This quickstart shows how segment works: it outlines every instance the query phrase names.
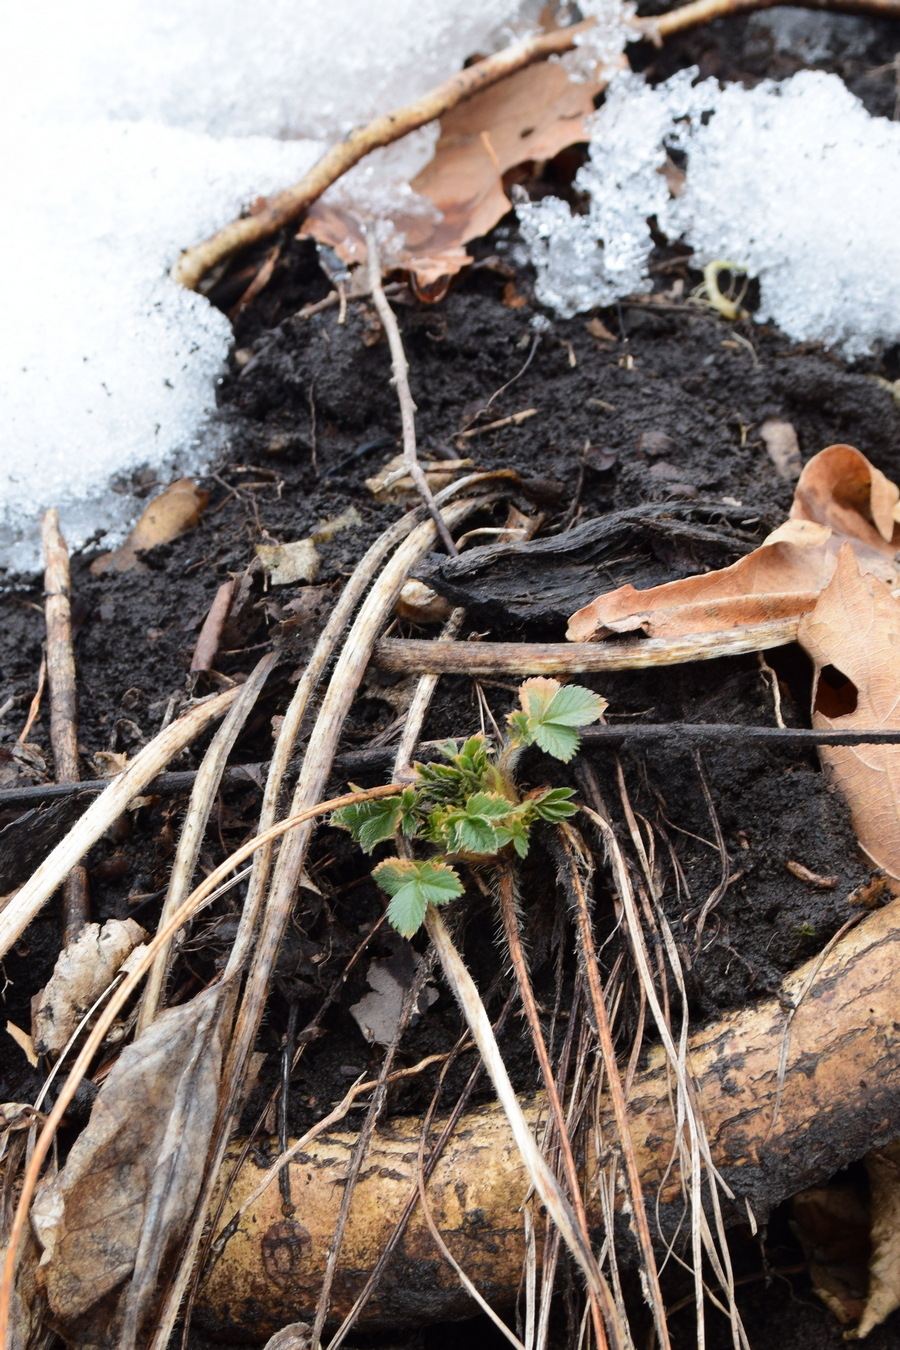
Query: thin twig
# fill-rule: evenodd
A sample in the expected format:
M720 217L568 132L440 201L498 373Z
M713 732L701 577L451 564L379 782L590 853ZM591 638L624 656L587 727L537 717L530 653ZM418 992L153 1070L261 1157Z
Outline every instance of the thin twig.
M50 698L50 734L56 781L60 783L72 783L80 778L78 739L76 677L71 624L71 585L68 549L59 527L58 511L51 509L45 512L42 521L42 539L45 563L45 604L47 639L46 659ZM78 863L63 882L63 946L72 942L89 919L89 893L86 869Z
M529 65L574 48L581 34L593 24L593 19L567 28L519 40L496 54L478 62L441 83L416 102L381 115L328 150L297 184L272 197L262 209L232 222L206 240L184 251L170 272L174 280L190 289L196 289L204 275L216 265L249 245L273 236L283 227L299 219L323 192L372 150L390 144L414 130L436 120L461 103Z
M409 382L409 368L396 317L384 293L381 277L381 267L375 226L366 231L369 280L373 302L388 339L392 363L393 381L400 406L404 463L406 471L416 487L434 522L444 547L451 556L457 556L458 551L437 506L432 492L418 459L415 425L416 406L412 398Z
M723 18L760 11L775 7L785 0L693 0L693 2L652 19L633 21L645 30L648 37L661 41L688 30ZM895 0L790 0L791 5L829 13L861 14L889 19L900 19L900 4Z
M615 1117L619 1146L624 1160L632 1214L642 1258L642 1272L653 1314L656 1333L662 1346L669 1347L665 1306L660 1288L656 1260L647 1219L640 1173L629 1123L627 1103L618 1065L600 974L598 958L594 942L586 884L579 868L579 859L586 860L588 852L573 827L565 824L558 827L558 834L566 864L564 883L572 903L580 961L589 992L595 1025L607 1078L607 1088Z

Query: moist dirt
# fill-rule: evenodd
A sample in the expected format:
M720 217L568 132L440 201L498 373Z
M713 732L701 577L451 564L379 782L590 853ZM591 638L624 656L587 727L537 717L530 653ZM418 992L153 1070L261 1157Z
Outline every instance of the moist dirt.
M422 458L517 470L524 482L515 502L552 537L594 518L648 504L682 514L717 509L755 540L787 515L793 486L779 476L758 433L767 417L792 423L804 458L837 441L853 443L892 479L900 479L900 408L873 376L898 377L896 349L854 366L749 320L735 326L688 300L699 278L679 248L657 249L653 297L562 322L539 309L511 217L476 247L477 261L441 301L424 305L402 287L395 303L410 363ZM72 560L83 777L97 774L111 755L133 755L159 728L179 698L239 680L274 642L282 657L236 747L232 763L263 764L303 662L344 581L369 544L405 507L376 500L365 483L399 449L399 419L386 341L365 301L301 316L331 289L311 243L285 235L273 279L258 299L235 315L235 348L218 394L229 450L206 480L211 505L190 533L145 555L141 572L90 574L90 554ZM666 913L685 963L690 1011L695 1024L774 991L783 974L817 951L853 916L870 877L842 801L828 788L813 753L757 748L726 738L715 747L582 751L613 816L621 821L624 790L654 842ZM366 1041L349 1009L366 993L369 959L395 957L404 944L383 930L368 937L384 906L364 859L336 829L320 830L281 959L259 1047L266 1055L244 1124L272 1130L283 1037L294 1006L298 1027L312 1027L292 1080L288 1112L292 1132L313 1124L360 1074L376 1075L382 1051ZM582 679L608 698L610 721L775 725L774 680L787 726L809 726L810 670L798 648L757 656ZM841 1345L841 1330L814 1298L785 1211L756 1237L734 1235L740 1302L753 1350ZM134 917L154 927L186 802L179 795L151 797L110 830L87 857L94 919ZM5 712L0 743L0 790L23 781L12 751L37 685L44 633L41 586L21 583L3 593L0 664ZM758 22L732 20L655 51L636 50L634 63L660 79L691 63L720 78L782 77L808 62L781 51ZM551 857L539 840L521 873L522 905L536 992L549 1021L563 1027L574 974ZM859 18L822 66L839 71L874 113L892 115L897 31ZM0 895L19 884L85 806L84 798L25 811L0 799ZM32 924L4 964L4 1018L27 1030L31 998L49 977L61 943L57 903ZM444 678L428 716L425 739L462 735L502 720L514 701L513 683ZM343 732L342 753L391 746L412 681L372 670ZM319 547L320 570L311 584L266 587L254 546L302 539L352 506L359 521ZM235 894L196 925L178 969L171 1000L189 998L220 968L235 929ZM489 894L470 900L461 941L494 1015L510 993ZM218 798L200 860L207 870L254 831L262 781L257 770ZM451 1049L461 1031L453 1000L435 976L432 1001L403 1039L399 1066ZM240 595L210 677L187 673L197 635L219 585L240 577ZM534 620L499 610L468 625L489 638L563 640L565 623L543 612ZM502 1343L478 1317L469 1324L420 1329L365 1343L436 1349L467 1336L475 1347ZM6 1101L33 1101L43 1079L8 1037L0 1048L0 1093ZM537 1068L515 1012L499 1038L519 1090L536 1087ZM598 853L596 913L608 969L622 951ZM28 734L31 778L53 777L46 700ZM421 1113L431 1101L436 1079L428 1073L398 1086L389 1097L392 1112ZM571 782L568 771L531 752L522 765L527 782ZM213 297L227 311L241 296L251 255L218 284ZM529 186L563 192L578 156L569 152ZM470 1053L448 1072L442 1100L450 1105L473 1067ZM674 1344L695 1344L692 1310L672 1314ZM654 564L672 576L703 562L662 552ZM897 1344L897 1315L869 1338L873 1350ZM472 526L490 531L504 524L506 508L486 509ZM711 1315L709 1345L731 1344L726 1323ZM385 775L361 762L352 779L366 787ZM202 741L169 767L196 767ZM672 1269L665 1278L675 1305L684 1280ZM91 1103L85 1088L70 1117L77 1125ZM434 634L401 619L394 635ZM634 1003L622 1018L623 1041L634 1024ZM569 1336L561 1307L557 1344Z

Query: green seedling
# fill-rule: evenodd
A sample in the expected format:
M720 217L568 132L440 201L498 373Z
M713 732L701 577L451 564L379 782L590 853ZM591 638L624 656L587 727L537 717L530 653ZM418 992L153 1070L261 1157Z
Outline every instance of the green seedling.
M516 761L524 748L533 744L566 763L579 748L578 728L599 720L607 706L606 701L586 688L542 677L526 680L519 690L520 708L508 715L509 732L503 744L495 750L483 735L472 736L460 747L452 740L439 747L445 763L415 764L416 781L393 796L359 803L334 812L331 823L346 829L368 854L380 843L398 836L432 846L429 859L391 857L380 863L372 874L389 897L388 920L403 935L410 938L422 924L429 903L440 906L462 894L464 888L452 861L486 862L508 851L524 859L529 849L531 828L539 820L557 823L576 813L573 788L539 788L521 796L514 776Z

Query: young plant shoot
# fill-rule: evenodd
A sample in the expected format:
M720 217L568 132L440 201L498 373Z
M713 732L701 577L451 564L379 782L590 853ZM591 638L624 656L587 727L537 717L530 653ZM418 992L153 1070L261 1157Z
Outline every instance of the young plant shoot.
M432 846L432 855L424 860L394 857L382 861L372 876L391 898L387 919L404 936L411 937L422 924L429 903L440 906L462 894L464 887L451 861L486 862L509 849L523 859L528 853L531 828L538 819L558 823L575 813L572 788L540 788L520 796L513 772L522 749L533 744L563 762L569 762L579 746L578 728L597 721L606 709L606 701L586 688L539 676L524 682L519 691L520 708L508 715L509 736L495 751L483 735L472 735L460 748L451 740L439 747L446 763L416 764L416 781L395 795L342 808L333 814L332 823L348 830L365 852L397 835Z

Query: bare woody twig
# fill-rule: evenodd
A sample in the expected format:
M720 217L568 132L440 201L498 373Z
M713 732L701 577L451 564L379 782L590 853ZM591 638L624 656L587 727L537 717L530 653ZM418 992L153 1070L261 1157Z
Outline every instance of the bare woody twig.
M784 0L691 0L693 2L651 19L633 21L645 29L649 38L661 42L677 34L721 18L740 15L775 7ZM896 0L790 0L791 5L829 13L863 14L891 19L900 19L900 3Z
M741 654L786 645L796 639L798 618L792 617L715 632L691 634L675 638L645 638L581 642L545 643L482 642L454 642L421 640L383 639L375 648L373 663L379 668L407 673L487 675L504 674L534 675L571 674L661 666Z
M734 742L762 747L801 749L827 745L845 746L875 744L894 745L900 743L900 730L866 729L855 731L831 731L801 728L784 728L738 724L678 723L665 724L632 723L582 728L581 738L595 746L615 748L632 745L675 744L723 744ZM15 805L34 807L73 796L100 794L107 786L106 780L89 780L70 784L34 784L0 791L0 808ZM372 747L344 753L335 757L334 769L353 774L380 770L388 766L395 755L390 747ZM145 796L170 796L191 790L197 774L196 769L159 774L143 791ZM229 787L256 783L259 775L269 768L268 762L226 768L221 783ZM419 758L427 760L435 757L436 745L426 742L414 748Z
M206 272L241 249L272 236L284 226L299 219L326 190L372 150L384 146L433 121L476 94L529 65L575 48L578 37L592 24L593 20L561 30L523 39L451 77L412 104L381 115L328 150L298 183L271 198L260 210L230 223L206 240L186 250L172 267L172 278L189 289L196 289Z
M396 317L387 300L382 285L380 260L375 230L371 228L366 234L369 279L372 298L388 339L392 362L393 380L400 405L404 461L406 469L427 508L447 553L457 557L458 551L438 508L418 459L415 426L415 406L409 386L409 369Z
M72 640L69 559L67 545L60 532L58 511L51 509L45 512L42 521L42 539L45 562L45 605L47 640L46 657L50 699L50 733L57 783L78 782L81 773L78 752L76 675ZM86 868L79 864L72 868L63 884L63 945L74 940L89 918L89 894Z

